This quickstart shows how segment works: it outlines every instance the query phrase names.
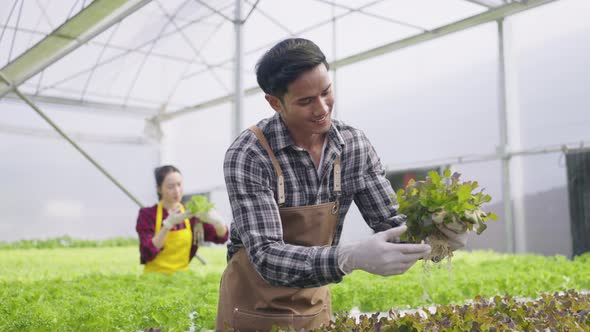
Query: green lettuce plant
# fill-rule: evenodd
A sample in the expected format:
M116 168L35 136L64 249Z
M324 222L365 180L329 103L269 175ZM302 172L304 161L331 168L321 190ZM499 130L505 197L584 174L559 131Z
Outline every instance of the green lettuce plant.
M429 172L425 180L421 181L410 180L406 188L398 190L396 197L398 205L398 212L407 216L406 222L408 229L401 237L402 241L417 243L426 240L433 246L431 256L439 258L453 255L448 247L446 236L438 229L442 226L458 233L469 231L475 231L479 236L486 228L486 222L490 220L497 220L497 216L490 212L485 212L481 209L482 205L491 201L491 196L484 193L482 188L479 192L473 193L480 185L475 181L467 181L461 182L459 173L452 174L448 168L441 177L436 171Z
M193 214L200 213L198 214L203 214L209 212L214 206L214 204L210 203L205 196L201 195L193 195L189 201L185 203L185 208Z

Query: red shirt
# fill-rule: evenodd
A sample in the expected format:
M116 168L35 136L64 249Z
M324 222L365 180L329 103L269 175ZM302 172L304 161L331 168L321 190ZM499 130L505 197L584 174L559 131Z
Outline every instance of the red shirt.
M140 259L140 263L144 264L154 259L160 251L153 243L152 240L155 234L155 227L157 208L157 204L151 207L141 208L137 219L136 230L139 236ZM221 244L225 243L228 238L228 231L222 237L218 236L213 225L205 223L203 223L204 235L205 241ZM196 253L198 246L191 240L191 247L189 261L193 258ZM195 217L190 218L191 234L194 234L194 226L199 220ZM185 223L181 222L172 228L171 231L181 230L186 228ZM162 221L166 219L168 215L168 211L163 209Z

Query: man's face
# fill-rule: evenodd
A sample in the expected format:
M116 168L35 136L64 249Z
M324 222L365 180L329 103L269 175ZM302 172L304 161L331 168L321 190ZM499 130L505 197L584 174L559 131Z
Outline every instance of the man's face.
M324 64L320 64L314 68L304 73L289 85L287 92L283 97L283 102L276 97L267 95L266 98L275 111L279 112L292 135L296 137L306 137L315 134L323 134L327 132L331 125L331 117L334 101L330 77L328 72Z

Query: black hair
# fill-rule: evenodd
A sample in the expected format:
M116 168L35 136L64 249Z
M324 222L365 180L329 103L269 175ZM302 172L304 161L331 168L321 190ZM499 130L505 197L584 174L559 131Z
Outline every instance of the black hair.
M170 165L164 165L159 167L155 168L154 173L157 186L157 188L160 188L164 181L166 176L171 173L176 172L180 174L182 174L181 173L177 167ZM160 200L162 199L161 195L158 191L157 193L159 201Z
M281 41L265 53L256 64L256 70L257 80L260 87L265 93L279 98L282 102L282 97L286 94L289 84L296 80L303 73L314 68L323 63L329 70L329 65L324 54L316 44L309 40L301 38L292 38Z

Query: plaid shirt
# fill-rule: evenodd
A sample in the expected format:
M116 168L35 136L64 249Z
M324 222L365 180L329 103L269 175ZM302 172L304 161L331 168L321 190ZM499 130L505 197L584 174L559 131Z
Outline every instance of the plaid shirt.
M273 117L260 121L257 125L263 132L278 160L284 174L285 188L285 207L305 206L326 203L334 200L333 185L333 166L336 156L340 153L342 165L341 170L342 187L341 204L335 238L331 247L307 247L284 244L277 200L277 177L268 154L253 132L246 130L235 140L226 153L224 164L224 174L233 214L233 220L228 247L228 260L242 247L246 248L251 262L262 277L272 285L294 287L315 287L341 281L343 276L338 266L336 251L340 238L346 213L354 200L367 224L375 231L381 231L398 225L395 217L397 213L390 196L393 192L376 152L362 131L335 120L327 135L323 163L320 177L308 152L296 148L280 116L276 113Z
M152 239L155 234L155 229L157 210L157 204L151 207L140 208L137 221L136 228L139 237L140 263L144 264L154 259L160 251L165 248L159 249L153 244ZM203 223L204 237L205 241L207 241L222 244L226 242L228 237L228 232L223 236L218 236L213 225L205 223ZM198 246L191 242L191 247L189 257L189 262L195 256ZM173 227L170 231L178 231L186 228L185 223L181 222ZM195 216L189 219L192 234L194 227L198 220ZM166 209L162 209L162 220L166 219L168 215L168 211Z

